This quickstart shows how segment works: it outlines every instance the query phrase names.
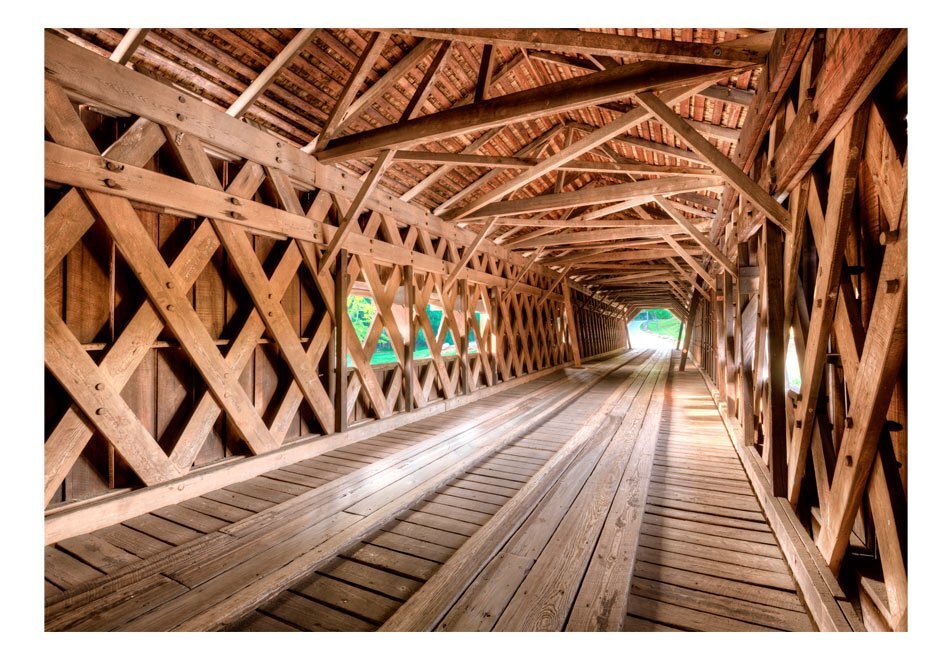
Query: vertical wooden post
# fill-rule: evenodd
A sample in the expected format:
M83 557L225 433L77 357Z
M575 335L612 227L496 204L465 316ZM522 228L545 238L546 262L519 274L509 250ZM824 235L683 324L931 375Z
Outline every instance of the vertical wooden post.
M500 310L498 296L500 289L494 287L489 289L491 306L489 322L490 332L489 362L492 370L488 382L489 386L497 384L499 373L499 365L498 354L500 349L499 342L500 318L499 320Z
M786 407L785 384L785 321L783 283L784 248L782 231L772 223L765 222L762 229L762 254L764 258L760 260L760 277L764 278L766 334L766 355L768 362L768 378L766 384L764 431L770 439L769 467L771 471L773 495L785 497L788 489Z
M403 375L404 379L403 387L406 409L407 413L415 408L414 393L414 355L416 336L417 332L415 302L415 283L412 265L403 266L403 282L408 319L408 333L406 341L404 371Z
M726 401L727 415L736 416L735 383L735 319L734 288L736 281L726 272L724 282L723 295L724 345L725 359L724 370L724 382L721 391Z
M455 285L459 288L459 292L456 298L456 307L461 307L462 319L459 330L462 336L459 339L459 356L460 362L463 394L469 394L472 388L471 383L471 371L469 359L469 322L468 318L469 300L469 289L467 281L463 280L456 280Z
M750 365L751 357L746 355L744 339L746 332L746 327L743 321L742 314L744 310L744 303L748 304L748 296L743 295L740 281L735 298L735 344L737 389L736 393L738 418L741 426L744 444L749 445L754 444L754 432ZM749 266L748 244L738 244L737 266L739 270L741 279L742 266Z
M347 268L348 260L347 250L339 250L337 257L334 283L335 333L335 358L336 370L334 374L335 388L334 407L337 432L345 432L348 426L347 377L346 324L348 320L347 302L348 280Z
M571 292L570 288L566 282L562 282L562 287L566 319L571 347L572 351L573 363L575 367L581 367L581 355L578 340L578 335L571 300Z
M684 371L694 330L696 316L700 305L700 295L699 290L694 287L691 298L689 310L681 356L680 360L679 371Z

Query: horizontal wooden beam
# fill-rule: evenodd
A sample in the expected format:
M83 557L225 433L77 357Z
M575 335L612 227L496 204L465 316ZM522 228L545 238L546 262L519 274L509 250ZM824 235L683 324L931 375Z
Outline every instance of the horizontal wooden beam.
M570 29L503 28L471 29L428 28L424 29L400 29L394 31L419 37L446 39L478 44L491 44L516 48L529 48L615 57L636 57L649 60L728 67L737 67L764 62L772 39L772 32L761 33L751 37L720 44L708 44L644 38L590 31Z
M308 243L329 244L339 229L331 225L247 199L239 199L229 194L152 171L131 166L73 149L46 142L46 178L50 181L142 202L190 216L205 217L238 225L244 230L278 238L291 237ZM368 238L357 232L350 232L340 244L351 253L386 260L397 265L412 265L416 270L448 275L451 264L436 256L414 251L406 247ZM467 269L462 273L467 279L497 286L509 286L510 281L502 277ZM540 296L543 290L520 283L524 290ZM499 248L489 243L483 243L481 249ZM523 265L527 261L519 258L511 262ZM556 277L558 273L551 271L550 277Z
M495 156L462 152L458 153L400 150L395 152L394 160L434 164L449 164L459 166L511 169L523 169L532 167L541 163L542 159ZM708 168L658 165L637 162L619 163L581 159L574 159L557 166L557 170L612 174L671 174L687 176L707 176L714 175L714 171Z
M686 231L676 224L665 226L635 226L597 230L588 230L565 232L539 237L519 244L519 248L526 248L544 246L574 245L580 243L608 242L645 236L667 236L671 234L682 234Z
M654 195L666 195L721 187L722 181L717 177L685 177L675 176L629 183L586 188L580 191L543 195L528 198L490 204L472 214L469 218L488 217L498 215L512 215L615 202L628 202L633 203L639 200L643 203L651 201Z

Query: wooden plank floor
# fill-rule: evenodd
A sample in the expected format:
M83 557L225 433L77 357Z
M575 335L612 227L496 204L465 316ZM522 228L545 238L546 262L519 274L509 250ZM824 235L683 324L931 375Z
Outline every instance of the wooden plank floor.
M685 372L672 372L657 445L628 603L625 631L697 630L710 631L815 630L803 605L775 537L764 516L700 373L690 362Z
M534 410L594 381L592 370L613 369L634 357L633 353L590 364L569 374L551 374L475 402L313 458L83 536L67 539L45 548L47 609L47 625L53 629L114 629L129 626L150 614L214 584L216 597L226 597L227 582L222 575L247 554L282 561L266 553L275 540L292 557L310 550L322 540L364 516L342 512L339 497L357 493L368 498L352 504L364 504L378 490L388 497L385 488L394 481L408 491L416 484L406 474L436 473L493 441L491 431L511 424L511 419L531 418ZM459 484L420 503L406 516L419 520L454 520L458 529L490 515L491 502L467 504L472 496L488 501L492 495L473 483L516 485L530 467L543 462L545 440L505 450L476 469ZM252 571L232 584L237 589L257 574ZM167 620L187 619L187 608ZM164 629L164 618L153 629ZM454 519L442 514L456 511ZM323 509L339 513L323 515Z
M255 631L364 631L380 629L489 630L810 630L814 628L702 379L691 364L687 373L668 372L668 350L597 361L568 376L547 376L456 409L217 491L46 548L47 629L104 630L224 629ZM496 438L509 420L564 400L544 422L501 441Z
M461 547L523 487L622 382L627 371L621 369L596 385L583 396L536 429L472 467L464 474L399 515L391 524L342 553L331 562L290 587L248 616L229 627L233 630L367 631L377 629L411 597ZM644 359L630 364L630 370L637 369Z

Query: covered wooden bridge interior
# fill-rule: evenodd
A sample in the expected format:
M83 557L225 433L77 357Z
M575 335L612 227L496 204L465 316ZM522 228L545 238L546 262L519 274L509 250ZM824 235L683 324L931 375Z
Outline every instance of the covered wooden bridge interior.
M899 631L907 629L907 31L902 29L47 29L45 33L45 618L47 630L242 630ZM682 347L630 346L627 323L648 309L668 309L685 323ZM353 300L369 315L364 327L354 322Z

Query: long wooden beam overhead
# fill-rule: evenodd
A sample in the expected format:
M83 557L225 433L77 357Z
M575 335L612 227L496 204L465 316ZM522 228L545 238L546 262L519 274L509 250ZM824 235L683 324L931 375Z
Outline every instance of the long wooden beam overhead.
M488 205L470 215L470 219L500 215L513 215L616 202L622 202L632 205L637 202L646 203L652 201L653 196L695 191L721 187L722 181L717 177L690 177L672 176L657 179L587 188L582 190L520 199L504 202L496 202Z
M702 81L710 82L725 75L726 70L715 67L678 64L635 63L510 94L474 104L450 109L413 120L332 139L326 147L315 154L323 163L368 156L382 149L404 149L416 145L505 124L578 108L600 101L622 98L636 91L687 85Z
M509 169L526 169L543 163L541 159L533 158L483 155L465 151L457 153L447 152L416 151L396 150L394 160L422 163ZM711 169L660 165L636 162L622 163L615 163L584 159L572 159L553 169L570 171L611 174L615 173L632 174L672 174L694 176L708 176L714 173Z

